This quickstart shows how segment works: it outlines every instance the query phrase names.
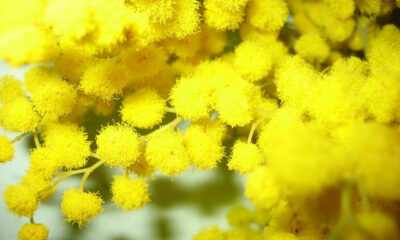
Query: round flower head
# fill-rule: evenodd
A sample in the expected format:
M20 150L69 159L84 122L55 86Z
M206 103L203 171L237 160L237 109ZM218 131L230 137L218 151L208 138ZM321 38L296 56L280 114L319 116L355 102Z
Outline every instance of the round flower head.
M226 240L224 232L217 226L209 226L211 227L204 228L196 235L190 240Z
M400 170L400 162L397 160L400 159L400 146L396 143L400 142L400 134L399 132L384 125L376 124L358 124L349 134L349 139L351 150L354 155L356 162L356 173L360 186L368 195L388 199L400 199L400 189L397 187L400 183L400 179L397 174Z
M4 163L10 161L11 161L14 156L14 147L8 137L4 136L0 136L0 162Z
M123 65L115 63L112 59L97 59L90 63L84 73L80 82L80 87L86 94L95 96L101 98L105 100L111 100L116 94L120 94L122 90L128 83L128 77L126 68Z
M148 184L143 180L139 178L137 179L130 179L129 176L115 176L111 186L112 198L116 205L120 206L122 208L126 211L132 210L136 210L144 206L150 199L148 193Z
M246 227L252 222L253 216L252 212L249 209L242 205L238 205L229 210L228 214L227 215L227 219L230 225L234 226L235 227Z
M220 31L222 31L238 29L243 21L245 13L245 3L241 6L237 5L237 7L227 8L230 4L225 4L218 0L205 0L204 5L205 9L204 16L206 24ZM231 2L233 1L228 1Z
M11 76L4 76L0 78L0 102L3 103L9 102L18 97L24 97L25 93L23 89L22 90L22 85L21 81L18 80Z
M275 83L276 83L278 97L288 106L297 107L295 108L303 109L307 106L306 101L310 93L311 88L316 81L318 81L318 74L315 70L312 65L307 64L303 59L297 56L286 58L279 67L275 74L276 79Z
M134 48L127 50L122 56L122 63L129 69L134 73L134 79L143 79L155 76L159 73L163 64L167 58L166 54L163 49L154 46L150 46L152 47L147 47L142 49L138 51Z
M57 152L52 151L52 149L47 147L39 147L34 149L31 153L30 160L30 164L31 164L30 168L34 173L42 175L44 179L48 179L51 180L54 176L59 168L61 167L58 161L57 160ZM64 149L64 151L69 151L65 149Z
M133 172L140 177L152 177L155 171L156 170L154 166L150 165L148 161L145 156L144 152L141 151L141 153L137 161L135 161L130 167L129 165L129 170Z
M325 1L330 9L334 15L341 19L344 19L352 16L355 9L355 5L354 0L325 0Z
M228 164L228 168L231 170L235 170L243 174L246 174L251 172L264 163L264 159L260 151L256 145L252 143L245 143L238 140L233 147L231 158Z
M57 57L59 53L59 49L57 45L57 41L53 34L47 29L39 25L31 24L25 24L18 26L4 30L3 28L0 38L0 58L5 60L14 65L34 64L41 63L46 63ZM40 5L42 4L38 3L36 4ZM36 21L33 18L32 21Z
M152 134L146 144L146 158L152 166L156 167L162 173L166 175L174 175L178 174L182 172L188 167L189 167L190 161L184 146L183 137L179 132L175 132L173 128L165 127Z
M312 32L304 34L303 34L296 42L294 47L299 56L300 56L306 60L313 63L316 62L320 63L325 61L328 57L330 53L330 48L326 41L316 32Z
M52 153L52 158L56 158L59 166L63 166L68 169L77 168L85 166L87 162L87 158L90 156L91 152L90 147L90 143L87 139L87 136L83 129L79 127L75 124L63 123L51 123L44 127L43 136L45 144L48 149L49 157Z
M28 187L34 191L38 193L41 192L38 195L39 200L43 202L47 201L51 196L55 193L56 189L53 185L52 182L53 179L46 179L42 174L32 170L33 169L29 169L26 171L26 175L21 178L20 183L22 185L24 185Z
M247 12L247 18L250 24L259 29L266 31L276 31L283 27L284 24L289 13L287 3L283 0L252 0L249 4Z
M72 110L76 100L76 92L74 88L65 81L59 75L50 79L40 79L37 83L39 87L35 88L31 93L32 93L31 97L35 107L39 114L44 117L50 119L55 120L64 115L69 114Z
M125 125L111 125L103 128L97 137L97 147L98 147L96 152L99 158L103 160L110 166L119 166L124 168L128 167L136 161L139 156L140 142L138 135L129 127Z
M34 130L38 124L39 118L36 112L34 111L33 104L24 97L18 97L12 101L7 103L0 107L0 124L4 129L15 132L26 132Z
M255 170L249 177L246 183L245 188L245 196L248 197L255 206L264 209L268 209L272 207L277 204L281 197L281 191L279 186L274 176L272 171L267 167L263 166Z
M184 140L185 146L192 162L196 167L203 170L206 169L211 169L216 167L218 162L220 161L224 154L223 150L224 150L219 139L212 134L209 133L212 131L206 131L203 126L199 125L194 125L192 124L186 131L184 135Z
M252 82L258 81L267 76L272 67L272 58L271 54L268 49L259 41L243 41L235 50L235 54L234 63L241 75L246 79Z
M6 205L8 210L16 214L20 217L24 216L25 217L33 217L34 213L38 207L38 199L37 195L35 191L29 187L25 185L9 185L6 189L3 194Z
M19 231L18 234L18 239L23 240L47 240L49 231L45 225L44 224L40 224L28 223L24 225L23 225Z
M170 100L171 98L171 103L174 107L178 115L180 115L187 119L196 120L201 119L207 117L210 109L211 100L206 90L204 85L196 78L190 77L183 77L178 80L176 84L171 91Z
M252 86L248 84L243 80L241 80L242 83L229 85L228 87L224 88L218 89L214 95L215 107L219 114L219 118L225 123L233 127L236 126L243 126L251 122L254 116L253 117L254 110L250 100L252 100L251 91Z
M182 39L189 35L193 35L197 30L199 26L200 20L200 14L199 10L200 4L197 0L176 0L173 18L167 22L166 25L167 27L165 29L168 36L172 36L177 38Z
M146 88L144 88L137 91L132 94L125 96L123 101L121 110L122 120L126 122L132 126L142 128L151 128L158 124L162 121L166 109L165 100L160 97L156 91Z
M63 197L61 204L61 209L63 214L66 218L67 222L76 223L81 227L86 222L95 217L104 210L101 205L103 201L99 196L94 193L88 192L84 192L83 190L72 188L64 192Z

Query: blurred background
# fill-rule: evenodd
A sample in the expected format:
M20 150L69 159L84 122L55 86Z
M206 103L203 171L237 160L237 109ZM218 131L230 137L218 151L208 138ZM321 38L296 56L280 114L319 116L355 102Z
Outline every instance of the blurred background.
M80 239L89 240L93 239L100 240L188 240L202 228L211 225L217 225L223 229L229 228L226 215L231 207L238 205L250 206L249 202L243 196L244 177L228 170L224 159L217 169L204 171L189 169L184 173L172 178L156 173L153 178L147 181L150 186L151 202L143 208L136 211L125 212L112 203L109 189L112 176L121 173L120 169L103 166L96 170L89 178L85 188L94 191L98 191L106 203L103 206L105 211L81 229L66 222L61 213L60 204L63 192L72 187L79 187L82 175L72 176L58 185L57 191L48 202L40 204L34 218L36 223L46 224L50 231L49 240L76 240ZM3 199L3 192L8 185L18 183L28 167L29 157L29 149L34 147L32 134L30 134L15 144L16 153L13 160L5 164L0 164L0 240L6 240L17 239L16 235L22 225L28 222L29 218L20 218L16 215L8 212ZM88 131L89 139L93 140L97 131L101 126L114 121L118 118L117 114L107 117L98 117L93 114L89 113L84 124ZM12 69L3 62L0 62L0 76L7 74L15 76L23 81L23 73L27 68ZM18 134L9 133L0 128L0 134L4 134L12 138ZM226 149L232 144L227 142ZM167 116L166 121L170 118L174 116Z

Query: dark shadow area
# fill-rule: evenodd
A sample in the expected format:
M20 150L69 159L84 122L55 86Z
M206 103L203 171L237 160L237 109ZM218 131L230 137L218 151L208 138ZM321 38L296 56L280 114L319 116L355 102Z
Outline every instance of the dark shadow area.
M242 187L237 184L234 180L235 174L233 171L229 171L227 167L227 158L224 158L219 164L217 169L213 170L209 177L195 186L192 186L173 180L169 177L162 177L150 181L150 192L152 200L150 204L160 208L168 208L175 205L183 204L187 204L195 206L204 214L209 215L211 214L220 207L235 201L242 196ZM230 156L230 150L232 146L233 142L229 142L224 145L227 150L226 156Z
M110 114L105 116L103 115L99 115L95 114L93 110L91 109L87 112L85 116L84 121L80 126L84 127L88 135L88 139L92 142L91 146L92 150L96 150L96 137L100 130L105 126L121 122L119 111L121 104L122 100L118 100L115 105L113 112Z
M153 228L156 233L157 239L162 240L167 240L172 239L173 234L174 235L171 229L171 224L173 224L173 222L171 222L165 217L161 215L159 215L157 219L156 217L154 224L153 223Z
M150 182L150 192L152 200L151 204L161 208L168 208L174 205L185 204L190 204L196 206L205 214L210 214L216 210L219 207L234 201L241 196L240 187L233 181L234 173L230 171L225 167L226 163L224 161L215 172L202 183L193 187L185 185L176 181L174 181L169 178L159 178Z

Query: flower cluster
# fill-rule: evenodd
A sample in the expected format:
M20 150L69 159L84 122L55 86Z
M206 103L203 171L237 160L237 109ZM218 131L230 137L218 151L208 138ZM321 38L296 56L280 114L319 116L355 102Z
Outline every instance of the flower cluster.
M49 232L46 226L33 221L40 202L44 202L52 196L60 182L74 175L82 174L81 185L64 192L60 208L67 221L82 227L103 212L103 199L99 193L85 190L85 183L93 171L103 165L122 169L124 173L113 177L110 190L113 202L126 211L141 209L151 200L148 187L155 171L172 177L185 171L191 166L200 170L214 169L226 158L228 169L246 176L244 195L252 202L253 208L235 207L226 215L232 229L223 230L216 226L208 226L194 236L193 240L225 240L248 239L272 240L321 239L376 239L395 240L400 238L400 57L399 0L97 0L0 0L0 58L14 66L33 65L24 73L24 82L8 75L0 77L0 125L5 131L19 133L14 139L0 135L0 162L5 163L14 158L14 143L31 133L36 143L30 154L29 167L19 183L8 186L3 195L8 210L20 217L30 218L31 222L21 228L18 237L24 240L46 240ZM99 117L116 115L111 123L100 128L92 139L84 123L89 114ZM188 128L178 127L183 121L188 124Z

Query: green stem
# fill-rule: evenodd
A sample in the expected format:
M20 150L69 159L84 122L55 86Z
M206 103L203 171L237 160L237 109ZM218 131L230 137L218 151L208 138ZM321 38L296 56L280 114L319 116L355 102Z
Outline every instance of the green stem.
M97 168L101 166L101 165L105 162L101 160L99 161L95 164L88 168L86 172L84 174L82 178L81 184L80 188L83 190L84 189L84 185L87 179L92 172Z
M251 128L250 131L249 136L248 134L247 144L250 144L252 142L252 138L256 129L258 125L266 119L269 115L270 114L267 114L262 117L263 118L258 119L255 123L253 123Z
M37 148L41 146L40 143L37 131L36 129L33 133L35 145L36 147Z
M24 132L24 133L20 135L15 137L15 138L11 140L11 143L16 143L17 142L30 133L31 132Z

